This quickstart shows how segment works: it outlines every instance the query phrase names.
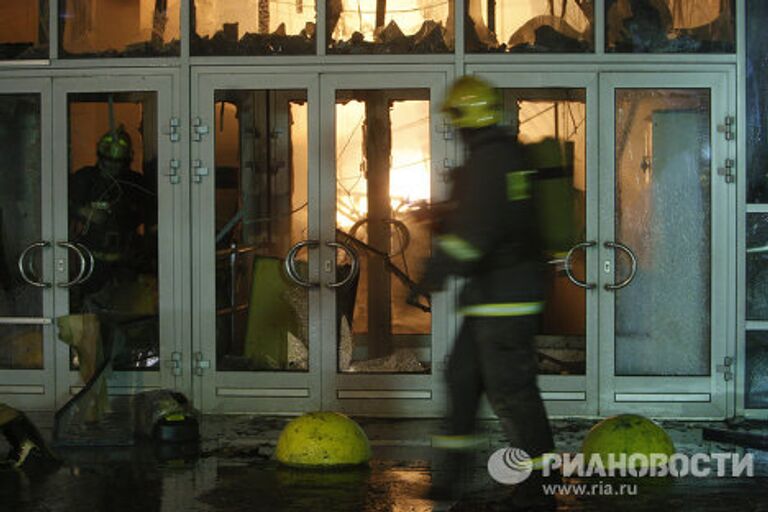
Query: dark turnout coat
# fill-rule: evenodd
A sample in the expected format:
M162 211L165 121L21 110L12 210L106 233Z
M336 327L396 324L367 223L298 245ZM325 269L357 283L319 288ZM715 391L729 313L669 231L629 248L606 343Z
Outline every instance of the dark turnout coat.
M541 254L532 186L535 172L528 163L524 147L519 144L502 128L490 127L473 131L465 139L469 146L469 155L465 164L452 172L451 202L456 206L449 210L442 223L435 250L427 265L421 283L422 291L440 290L448 274L468 277L460 301L464 314L480 316L515 316L540 312L544 291L545 265Z

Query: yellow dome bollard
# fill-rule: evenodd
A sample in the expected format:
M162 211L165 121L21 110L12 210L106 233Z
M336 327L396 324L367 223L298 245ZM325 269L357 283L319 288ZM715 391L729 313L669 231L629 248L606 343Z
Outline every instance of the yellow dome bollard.
M636 468L643 467L643 462L659 466L668 462L670 456L675 453L675 448L671 439L664 429L649 419L639 415L623 414L602 420L591 428L584 439L581 450L586 461L590 460L595 454L599 456L603 466L607 469ZM644 457L630 457L633 455L643 455Z
M313 412L302 415L288 423L279 437L275 454L277 460L283 464L295 467L318 468L361 465L367 463L371 456L370 444L366 435L358 424L343 414L332 412Z

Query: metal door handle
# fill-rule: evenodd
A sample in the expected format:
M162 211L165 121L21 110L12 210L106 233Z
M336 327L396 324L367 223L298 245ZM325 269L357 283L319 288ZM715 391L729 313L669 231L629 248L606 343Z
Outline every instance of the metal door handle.
M27 257L32 250L40 248L45 248L51 245L49 241L36 241L27 246L20 255L17 262L19 272L23 280L30 285L39 288L46 288L51 287L51 283L38 281L29 276L32 274L31 262L27 261Z
M596 288L596 284L584 282L577 279L571 272L571 263L572 257L575 251L589 248L597 245L597 241L587 241L575 245L569 250L564 260L564 269L569 280L577 286L586 289L592 289Z
M81 243L75 243L85 255L88 261L88 270L82 278L77 284L83 284L88 281L91 277L95 269L95 259L93 254L88 247Z
M331 241L325 243L329 247L340 249L348 254L351 261L351 267L346 277L340 281L332 283L328 283L327 287L332 289L342 287L354 279L357 275L359 271L359 259L355 250L348 245L340 242Z
M88 269L88 265L86 261L86 257L78 245L67 241L60 241L55 245L74 251L77 255L80 262L80 269L77 276L73 280L66 282L56 284L60 288L70 288L75 285L80 284Z
M319 284L303 280L299 275L295 262L295 257L299 250L305 247L311 248L319 246L320 242L316 240L304 240L297 243L289 249L284 261L284 269L289 278L296 284L305 288L310 288L319 286Z
M629 285L636 275L637 269L637 260L636 256L630 248L623 244L615 242L605 242L603 247L614 249L618 249L629 255L631 263L630 275L624 280L618 283L612 284L607 284L603 287L609 291L613 291L621 289Z

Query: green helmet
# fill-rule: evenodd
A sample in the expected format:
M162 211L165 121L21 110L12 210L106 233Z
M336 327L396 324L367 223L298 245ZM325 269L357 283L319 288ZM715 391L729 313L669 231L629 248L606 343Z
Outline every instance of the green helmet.
M499 94L490 84L474 76L463 76L456 81L449 90L443 105L442 110L449 116L452 125L457 128L481 128L501 123L501 103Z
M128 161L132 160L132 144L131 139L122 125L113 131L111 130L102 136L97 145L97 153L99 157L106 158L111 160Z

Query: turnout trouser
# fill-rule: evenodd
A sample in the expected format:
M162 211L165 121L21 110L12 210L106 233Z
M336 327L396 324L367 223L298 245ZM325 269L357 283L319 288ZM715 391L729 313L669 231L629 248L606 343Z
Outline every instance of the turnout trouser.
M447 374L450 402L449 434L453 436L465 436L473 434L476 415L481 395L485 392L502 426L511 446L525 450L532 458L554 450L552 434L537 384L537 361L533 339L538 327L538 315L521 316L489 317L467 316L451 353Z

